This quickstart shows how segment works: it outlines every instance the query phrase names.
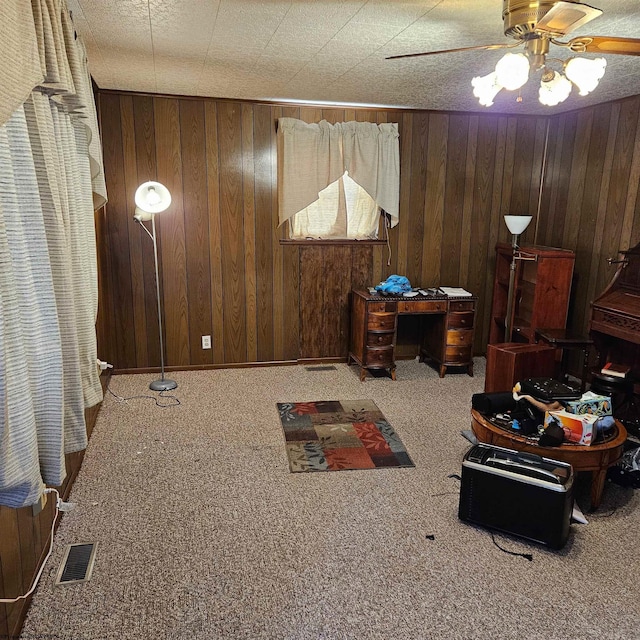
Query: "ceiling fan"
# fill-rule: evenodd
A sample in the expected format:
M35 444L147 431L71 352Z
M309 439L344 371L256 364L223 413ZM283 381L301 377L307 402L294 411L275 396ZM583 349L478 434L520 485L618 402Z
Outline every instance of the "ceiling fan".
M482 105L490 107L496 94L502 89L513 90L518 89L526 83L530 70L542 70L540 101L549 105L557 104L568 97L573 84L577 86L581 95L586 95L595 88L603 75L606 62L604 58L593 59L573 57L565 61L548 56L550 43L565 48L574 54L591 53L631 55L640 56L640 39L609 36L579 36L566 41L557 40L603 14L601 10L580 2L555 0L503 0L503 10L504 34L515 39L514 43L491 44L391 56L386 59L395 59L453 53L472 50L510 49L524 45L524 53L516 54L508 53L496 64L496 71L487 76L473 78L474 93ZM561 62L564 75L551 67L550 62Z

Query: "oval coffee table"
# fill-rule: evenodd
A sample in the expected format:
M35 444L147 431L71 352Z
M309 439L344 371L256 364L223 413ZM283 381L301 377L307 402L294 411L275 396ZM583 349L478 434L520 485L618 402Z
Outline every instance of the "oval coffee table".
M473 432L480 442L535 454L569 463L576 472L592 471L590 502L591 511L597 509L600 504L606 477L607 469L618 461L622 455L627 435L625 428L620 422L616 420L617 433L604 442L591 445L564 444L556 447L547 447L539 446L535 440L522 436L493 424L473 408L471 414Z

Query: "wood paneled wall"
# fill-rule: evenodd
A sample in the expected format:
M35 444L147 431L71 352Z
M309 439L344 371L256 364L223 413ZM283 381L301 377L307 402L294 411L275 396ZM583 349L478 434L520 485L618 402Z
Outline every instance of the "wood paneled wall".
M55 514L55 494L49 494L45 508L35 517L31 506L15 509L0 506L0 598L14 598L27 592L49 549L50 532ZM31 598L9 605L0 603L0 638L18 638ZM67 499L80 468L85 452L81 451L65 455L67 475L62 485L57 488L62 499ZM101 404L85 410L85 419L88 436L91 435ZM101 380L104 391L108 381L108 375L103 375Z
M320 358L346 358L349 332L348 298L351 288L375 284L392 273L405 274L414 285L461 285L479 296L475 351L484 354L487 339L496 241L510 239L502 218L505 213L531 214L536 219L523 236L523 242L571 248L577 252L576 279L570 320L575 329L585 329L590 301L613 273L604 260L639 239L637 186L640 162L638 112L640 97L557 116L533 117L433 112L301 107L211 99L175 98L102 91L98 93L109 201L99 227L105 247L100 266L107 299L100 313L100 356L124 371L159 366L158 330L151 241L133 220L135 188L143 181L156 178L170 188L174 202L166 215L157 217L167 366L176 368ZM389 245L294 245L280 242L283 230L277 228L276 123L280 116L296 117L308 122L352 120L399 123L401 162L400 224L390 231ZM201 335L212 335L212 350L201 349Z
M613 276L616 268L607 263L608 258L616 258L619 250L627 249L640 243L640 199L638 195L640 180L640 96L554 117L550 122L549 149L543 187L543 213L539 221L537 235L539 243L571 249L577 253L569 321L570 326L577 331L586 331L590 316L590 302L602 292Z

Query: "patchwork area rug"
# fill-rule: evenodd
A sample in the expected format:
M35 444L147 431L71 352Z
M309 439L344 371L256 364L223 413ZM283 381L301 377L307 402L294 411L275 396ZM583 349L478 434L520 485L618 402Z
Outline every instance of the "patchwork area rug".
M382 467L415 467L400 439L374 402L370 400L352 400L348 401L324 401L300 403L276 403L285 436L287 454L291 472L303 472L357 469L372 469Z

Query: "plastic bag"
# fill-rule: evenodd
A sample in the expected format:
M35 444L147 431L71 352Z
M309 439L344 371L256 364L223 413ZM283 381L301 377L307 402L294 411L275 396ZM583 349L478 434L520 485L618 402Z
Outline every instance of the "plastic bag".
M386 294L400 294L407 291L411 291L411 285L409 280L404 276L394 275L390 275L387 280L376 285L375 289L381 293Z
M640 488L640 447L630 450L623 454L620 460L609 469L609 478L614 482L624 487Z

